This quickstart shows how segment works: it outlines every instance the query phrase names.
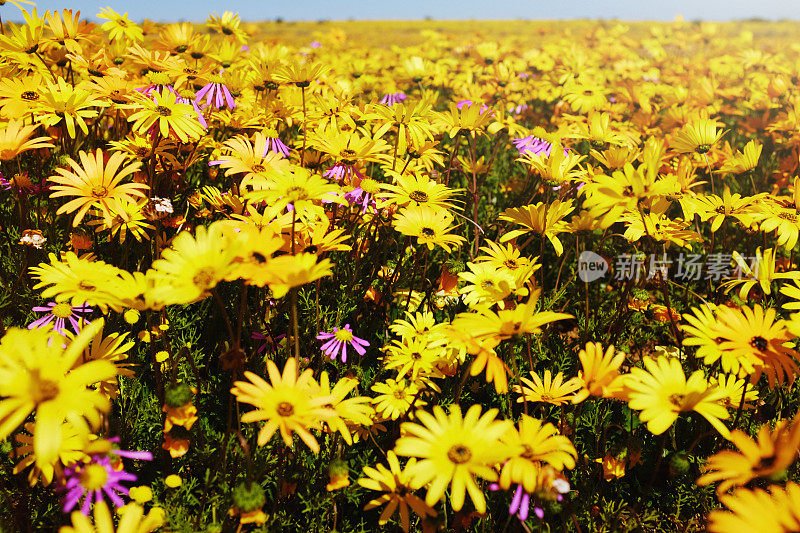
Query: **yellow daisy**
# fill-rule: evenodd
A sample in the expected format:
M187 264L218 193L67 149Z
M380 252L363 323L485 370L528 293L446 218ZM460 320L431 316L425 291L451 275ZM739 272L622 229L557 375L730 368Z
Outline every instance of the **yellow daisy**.
M449 485L451 489L450 494L453 511L458 511L462 509L467 491L478 513L486 512L486 503L484 495L477 483L474 475L494 482L498 476L492 466L510 457L511 450L499 440L510 426L511 422L495 420L497 409L491 409L482 414L480 405L470 407L463 419L460 406L452 405L448 416L438 404L433 410L433 414L420 410L415 414L421 424L405 422L400 429L404 435L396 442L395 453L404 456L415 457L421 459L413 468L412 472L416 486L422 486L430 482L425 502L429 505L433 505L440 500Z

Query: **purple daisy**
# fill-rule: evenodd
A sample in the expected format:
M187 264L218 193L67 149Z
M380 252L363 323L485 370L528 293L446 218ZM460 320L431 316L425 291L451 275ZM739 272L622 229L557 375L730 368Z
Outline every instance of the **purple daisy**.
M520 115L527 110L529 106L526 104L519 104L511 107L511 113L518 116Z
M332 359L336 359L341 351L342 358L342 362L346 362L347 356L347 344L349 343L354 350L360 355L364 355L366 352L365 347L370 346L370 343L353 335L352 329L350 328L350 324L347 324L341 329L334 327L332 332L320 332L315 338L328 341L322 345L321 349L325 355L329 355Z
M109 498L115 507L122 507L125 503L119 494L128 495L129 489L120 483L137 481L137 476L128 472L121 468L121 464L115 465L108 456L94 455L90 460L78 463L65 469L64 474L64 487L65 493L63 511L69 514L83 498L80 511L85 515L89 515L93 502L98 502L104 499L104 494ZM111 454L123 457L144 460L153 460L151 452L135 451L113 450Z
M528 519L530 508L530 494L523 489L522 485L517 485L516 489L509 508L509 514L517 516L523 522ZM544 511L541 507L535 506L533 511L540 520L544 517ZM500 486L496 483L492 483L489 487L492 491L500 490Z
M251 339L263 341L256 351L256 354L260 354L265 352L268 348L270 353L276 353L278 346L279 342L287 335L282 334L275 337L275 344L270 337L259 332L253 332L251 335Z
M0 186L5 190L15 190L19 195L35 194L39 194L45 191L49 190L49 184L46 183L46 178L44 178L38 183L34 183L29 179L27 170L20 174L16 174L9 180L0 171Z
M172 85L151 84L151 85L144 87L136 88L135 90L147 96L153 97L151 95L155 92L162 94L165 89L177 96L179 95Z
M470 107L475 103L469 99L464 99L456 103L456 107L460 110L465 106ZM483 115L486 112L491 110L490 107L485 104L482 104L480 109L479 114ZM492 110L489 115L495 115Z
M219 109L226 105L230 109L234 109L236 105L230 91L224 83L211 83L207 84L198 91L195 96L195 102L199 102L202 98L206 97L206 106L212 105L212 101L215 108Z
M346 165L341 163L337 163L328 170L324 172L323 176L330 179L341 180L347 177L350 177L354 172L354 168L350 165Z
M53 330L66 337L65 325L68 319L76 334L80 332L82 325L86 320L81 314L91 313L94 309L87 305L73 306L66 302L57 303L51 302L43 306L32 307L32 311L37 312L46 312L47 314L39 318L28 325L28 329L35 329L43 327L53 322Z
M385 95L381 98L380 103L390 106L404 101L407 99L407 95L402 92L398 92L394 93L390 93Z
M377 204L372 194L366 192L360 187L356 187L345 194L345 198L350 205L358 205L362 207L362 214L366 213L371 206L373 212L377 212Z
M289 157L290 150L288 146L281 141L278 137L266 137L266 143L264 153L262 157L266 157L267 153L272 152L280 154L285 158Z
M511 140L521 156L528 154L549 157L552 149L552 144L544 140L531 135L521 138Z

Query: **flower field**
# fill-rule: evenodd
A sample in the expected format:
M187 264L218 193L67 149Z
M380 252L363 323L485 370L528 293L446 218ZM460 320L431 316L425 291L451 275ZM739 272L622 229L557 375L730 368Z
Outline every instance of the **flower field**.
M800 222L800 53L795 22L637 23L594 21L246 23L232 12L210 14L205 24L134 22L109 7L92 15L71 10L41 12L24 0L0 4L0 454L0 532L100 533L285 531L672 532L800 532L799 417L800 265L795 265Z

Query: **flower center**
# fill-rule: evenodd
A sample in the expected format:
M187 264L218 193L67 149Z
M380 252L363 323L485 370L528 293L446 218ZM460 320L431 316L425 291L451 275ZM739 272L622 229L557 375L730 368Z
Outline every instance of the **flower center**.
M251 170L255 173L261 173L265 171L266 169L263 165L259 164L256 164L252 165Z
M52 308L51 313L58 318L68 318L72 313L72 306L67 303L63 302L57 304Z
M171 109L165 106L160 105L155 108L155 112L161 116L166 117L171 116L172 112Z
M758 469L769 469L773 467L777 460L777 456L774 454L769 456L768 456L761 459L758 465Z
M447 453L447 456L450 461L456 464L462 464L467 462L471 459L472 455L471 451L468 447L458 444L460 445L455 445L450 448Z
M710 149L710 145L708 144L702 144L697 146L696 151L696 152L700 154L704 154L708 152Z
M366 178L362 180L359 185L363 191L369 194L373 194L378 192L378 182L374 180Z
M760 336L756 336L751 339L750 345L760 351L766 350L768 346L768 341L764 338Z
M685 395L680 393L676 393L669 396L669 402L674 406L678 408L682 408L685 397Z
M534 457L534 452L530 445L524 444L523 445L523 452L519 455L522 457L526 459L532 460Z
M341 151L342 163L346 165L354 165L357 161L356 157L357 153L353 150L348 148Z
M97 198L103 198L107 196L108 192L107 188L100 186L102 187L96 187L92 189L92 196L96 197Z
M37 404L52 400L58 396L59 392L59 387L57 382L47 379L41 378L39 369L31 370L30 394L33 401Z
M80 475L80 481L82 486L89 491L100 490L105 486L108 480L108 473L103 465L95 464L90 464L83 469Z
M278 405L276 410L278 415L282 417L288 417L294 415L294 408L292 404L288 402L280 402Z
M429 195L424 192L419 190L415 190L409 194L409 198L414 201L420 203L424 203L429 201Z
M422 235L426 237L433 237L435 234L435 230L429 227L423 227L421 230Z
M355 336L351 332L345 329L341 329L335 332L334 336L338 341L345 342L351 342Z
M33 91L24 91L20 96L23 100L32 101L38 100L40 96L39 95L39 94Z
M487 290L494 288L494 284L493 281L487 279L487 280L482 281L480 285L482 289Z
M97 287L89 282L85 280L81 280L78 284L78 288L82 290L89 291L93 291L97 289Z
M502 263L507 268L511 270L517 269L519 265L517 261L513 259L508 259Z
M294 186L287 189L286 197L293 202L300 200L305 200L309 198L308 192L304 187Z
M393 394L396 399L401 400L405 399L406 397L405 391L398 389L399 390L395 390Z
M33 187L33 183L27 173L28 172L24 172L20 174L15 174L12 179L14 185L19 188L24 188L29 189Z
M110 92L109 97L113 102L119 104L126 103L127 99L123 93L120 90L116 89Z
M195 285L202 290L205 290L213 286L215 282L214 270L209 267L202 267L195 275L192 280Z

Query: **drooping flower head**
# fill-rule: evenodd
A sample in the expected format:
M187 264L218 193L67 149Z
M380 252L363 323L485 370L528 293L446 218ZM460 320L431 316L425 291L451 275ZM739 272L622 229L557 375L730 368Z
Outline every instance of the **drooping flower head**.
M521 157L527 154L549 157L552 149L552 144L545 140L544 140L531 135L521 138L511 140L518 152Z
M508 511L510 515L515 515L523 522L528 519L530 508L530 494L524 490L522 485L517 485L510 505ZM544 510L537 506L533 509L536 515L541 520L544 516ZM496 483L489 484L489 490L496 491L501 489L500 485Z
M361 184L345 194L345 198L350 205L361 206L361 214L365 214L370 209L373 213L377 211L377 203L374 194L377 190L377 182L367 178L361 180Z
M267 153L271 152L282 155L285 159L289 157L290 151L289 147L284 143L280 139L275 131L267 132L263 156L265 158L267 157Z
M230 109L234 109L236 105L229 89L223 82L221 75L219 76L211 76L210 81L197 92L194 100L197 104L205 98L205 107L212 106L217 109L227 106Z
M398 92L394 93L390 93L385 95L381 98L380 103L390 106L404 101L407 99L407 95L402 92Z

